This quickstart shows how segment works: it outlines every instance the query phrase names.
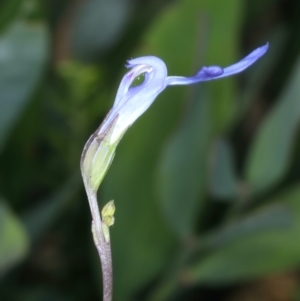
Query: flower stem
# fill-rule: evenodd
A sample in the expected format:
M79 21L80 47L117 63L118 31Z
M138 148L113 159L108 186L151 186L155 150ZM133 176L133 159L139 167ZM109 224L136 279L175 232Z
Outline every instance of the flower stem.
M91 190L85 182L85 186L88 198L92 216L92 231L95 245L97 249L100 258L102 270L103 286L103 301L112 301L112 294L113 278L111 250L110 240L105 239L102 227L102 221L100 216L98 204L97 199L97 193Z

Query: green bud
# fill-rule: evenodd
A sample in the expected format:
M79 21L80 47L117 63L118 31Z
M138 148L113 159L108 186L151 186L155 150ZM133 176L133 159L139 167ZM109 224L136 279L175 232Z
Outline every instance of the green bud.
M87 187L96 193L106 173L107 172L114 157L116 147L122 137L113 143L110 142L110 139L115 127L118 116L117 115L115 119L111 124L107 129L107 130L100 135L98 135L100 129L102 125L100 127L89 139L86 144L83 151L81 159L81 170L84 182Z
M108 227L113 225L114 223L115 217L114 219L115 208L114 201L112 200L106 204L103 208L101 212L103 222L108 226Z

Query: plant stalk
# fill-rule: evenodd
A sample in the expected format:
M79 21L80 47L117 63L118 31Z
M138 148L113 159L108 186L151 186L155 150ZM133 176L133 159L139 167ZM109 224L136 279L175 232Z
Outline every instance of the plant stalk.
M85 186L88 198L92 216L92 231L95 245L97 249L100 258L102 270L103 286L103 301L112 301L113 274L112 265L111 249L110 240L106 240L104 236L101 217L100 215L99 208L97 200L97 193L89 188L85 182Z

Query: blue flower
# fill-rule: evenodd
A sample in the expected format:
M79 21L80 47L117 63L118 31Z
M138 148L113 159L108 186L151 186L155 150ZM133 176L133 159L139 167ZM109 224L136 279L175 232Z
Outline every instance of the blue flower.
M195 75L190 77L172 76L167 76L167 69L165 63L159 58L152 56L141 57L129 60L126 67L131 69L123 78L118 89L114 104L107 116L95 134L100 136L105 135L110 129L109 143L113 144L119 140L127 129L146 111L156 98L167 86L176 85L187 85L221 78L233 75L243 71L250 66L266 53L268 49L268 44L256 49L240 61L224 69L219 66L202 67ZM132 87L133 81L141 74L145 74L145 79L143 83L138 86Z

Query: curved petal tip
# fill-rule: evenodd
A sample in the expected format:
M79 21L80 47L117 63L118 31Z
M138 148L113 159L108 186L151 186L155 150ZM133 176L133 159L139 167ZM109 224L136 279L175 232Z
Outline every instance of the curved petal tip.
M212 80L233 75L242 72L253 64L266 53L269 47L269 43L267 43L263 46L259 47L253 51L248 55L238 62L223 69L219 66L215 66L203 67L198 71L196 75L191 77L171 76L167 77L167 85L183 85L194 84L199 82Z

